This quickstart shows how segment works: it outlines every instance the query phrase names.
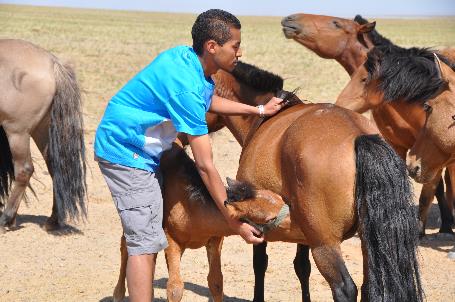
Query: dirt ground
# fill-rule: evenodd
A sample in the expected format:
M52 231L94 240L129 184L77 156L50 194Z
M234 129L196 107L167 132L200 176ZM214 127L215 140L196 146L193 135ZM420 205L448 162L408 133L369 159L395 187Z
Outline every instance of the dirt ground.
M96 165L89 154L89 214L87 223L68 227L62 234L48 234L41 228L51 211L52 193L49 175L44 169L44 164L35 148L34 153L36 172L33 184L39 199L30 194L28 204L23 203L19 209L18 228L0 236L0 301L111 301L113 290L117 280L119 261L119 240L121 233L120 223L109 193ZM447 253L453 246L455 241L454 237L443 237L433 234L437 231L438 219L437 205L434 205L431 214L429 236L421 243L420 256L423 282L427 301L455 301L455 260L448 259ZM238 236L226 238L222 255L225 295L225 301L251 301L253 294L252 246L245 244ZM292 262L295 251L295 244L281 243L271 243L268 248L269 260L269 268L266 275L266 301L300 301L300 287L293 270ZM185 251L182 262L182 275L185 282L184 301L208 301L209 295L206 280L208 265L204 249ZM212 136L216 165L224 176L235 177L240 148L229 132L224 130ZM362 261L359 238L355 237L343 243L342 248L345 260L353 278L360 289L362 277ZM311 278L311 294L314 301L331 301L330 289L313 263ZM166 291L167 272L163 254L159 254L156 273L155 290L156 301L166 301ZM92 150L93 138L91 133L87 138L87 149Z

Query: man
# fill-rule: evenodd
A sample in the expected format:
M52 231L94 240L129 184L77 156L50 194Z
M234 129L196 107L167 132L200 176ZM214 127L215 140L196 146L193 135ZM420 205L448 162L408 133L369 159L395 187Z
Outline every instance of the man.
M124 86L110 101L96 133L95 154L102 172L110 189L121 220L128 249L127 280L131 301L150 301L153 295L152 284L157 253L168 245L162 227L163 204L159 183L159 160L162 152L170 148L178 132L186 133L199 172L211 195L231 228L247 242L257 244L263 241L258 231L249 225L233 219L224 204L226 192L218 172L214 166L205 115L208 110L220 114L247 114L273 115L281 109L281 99L273 98L264 106L255 107L230 101L217 96L213 96L214 84L210 76L219 70L232 71L241 55L240 45L241 39L239 20L229 12L213 9L198 15L192 29L193 47L179 46L163 52Z

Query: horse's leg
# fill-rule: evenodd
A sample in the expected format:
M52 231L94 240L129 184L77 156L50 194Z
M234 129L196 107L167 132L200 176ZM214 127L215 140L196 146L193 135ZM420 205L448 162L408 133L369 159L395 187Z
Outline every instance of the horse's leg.
M263 243L253 246L253 267L255 276L254 295L253 302L264 302L264 285L265 273L267 269L268 263L268 256L266 252L267 242L264 241Z
M331 288L334 301L339 302L344 302L357 301L357 288L350 275L347 269L341 254L340 245L332 246L324 246L312 247L312 252L313 258L320 272L329 284Z
M297 250L296 255L294 261L294 268L297 275L301 284L302 296L302 301L307 302L311 301L310 297L309 284L309 279L311 271L311 264L309 258L309 246L304 245L300 244L297 244Z
M30 136L25 133L14 133L8 136L14 167L15 179L12 185L12 190L3 213L0 219L0 233L5 232L4 227L7 225L11 225L14 221L21 201L23 197L31 176L34 171L30 150ZM5 126L6 134L8 131Z
M45 161L47 168L52 179L53 179L54 175L51 164L50 159L48 155L49 139L50 115L49 112L41 121L32 133L32 138L33 138ZM53 203L51 216L47 220L44 226L46 231L51 231L55 230L59 228L59 224L57 211L56 196L53 192Z
M169 302L178 302L182 300L183 293L184 289L184 284L181 277L180 272L180 266L181 258L185 249L182 247L169 236L167 236L168 246L165 250L165 256L167 264L169 277L167 284L167 297Z
M125 298L126 286L125 288L126 272L126 268L128 259L128 255L126 245L125 237L122 234L120 248L121 258L121 262L119 275L117 284L114 290L113 297L113 302L121 302Z
M448 203L449 203L449 201L446 197L444 190L444 184L443 179L444 178L440 177L440 180L437 186L435 194L437 199L441 217L441 225L439 231L439 233L453 233L452 229L452 225L454 220L451 208Z
M455 197L455 190L454 192L455 184L455 165L450 166L446 167L445 175L446 191L446 199L448 203L448 207L451 214L452 212L452 216L454 215Z
M223 237L212 237L208 242L206 246L208 260L209 262L209 273L207 279L209 288L213 298L213 302L221 302L223 299L223 277L221 269L221 252L223 241Z
M436 178L436 181L432 181L431 183L424 184L422 187L421 193L419 199L419 208L420 230L420 237L426 236L425 235L425 231L427 220L428 212L430 208L431 204L432 201L435 195L436 189L437 186L439 182L439 178Z

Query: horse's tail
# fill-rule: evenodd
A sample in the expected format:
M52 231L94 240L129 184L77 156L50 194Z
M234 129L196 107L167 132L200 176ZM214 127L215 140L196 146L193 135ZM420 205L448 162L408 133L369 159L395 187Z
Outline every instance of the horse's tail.
M5 132L2 126L0 126L0 207L4 206L3 205L2 201L7 198L11 187L12 180L14 180L14 168L12 160L12 155L10 149L9 143Z
M86 166L85 149L83 131L83 119L81 105L81 94L74 71L70 66L60 63L56 57L54 60L54 72L56 83L56 90L51 109L51 124L49 130L49 144L48 155L50 159L51 167L53 174L53 187L56 203L59 222L63 222L68 218L73 220L80 217L85 218L87 214L87 210L85 202L86 198Z
M359 232L362 242L362 248L367 258L362 261L368 261L368 282L362 289L362 298L368 301L423 301L423 296L417 256L418 232L418 222L417 213L414 207L412 188L408 178L405 165L401 158L397 156L393 149L377 135L363 135L356 138L355 143L356 165L356 187L355 192L357 212L359 219Z

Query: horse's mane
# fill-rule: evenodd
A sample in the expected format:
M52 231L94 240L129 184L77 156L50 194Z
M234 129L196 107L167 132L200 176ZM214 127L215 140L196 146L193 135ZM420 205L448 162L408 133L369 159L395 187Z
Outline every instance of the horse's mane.
M190 200L205 203L213 203L213 200L197 170L195 163L188 155L182 147L173 155L172 161L174 165L179 165L180 168L177 173L178 173L186 179L187 183L185 189L188 194ZM231 202L241 201L247 199L255 197L255 191L252 185L246 182L237 182L236 184L230 185L227 189L228 200Z
M444 82L439 75L439 71L434 61L434 51L427 48L404 48L393 45L377 46L368 52L366 63L365 61L364 65L368 72L368 81L375 80L379 82L378 89L383 92L385 101L402 100L409 102L423 102L433 97L444 84ZM455 67L445 56L439 55L440 60L449 65L453 70Z
M283 88L283 79L279 76L267 71L258 68L258 67L239 61L234 69L232 73L235 78L240 82L262 92L277 92Z
M393 45L393 43L388 39L383 36L376 31L376 29L374 29L367 33L367 34L373 44L373 45L377 46L384 45ZM368 20L364 19L361 15L356 15L354 19L354 21L361 25L368 23L369 23Z

